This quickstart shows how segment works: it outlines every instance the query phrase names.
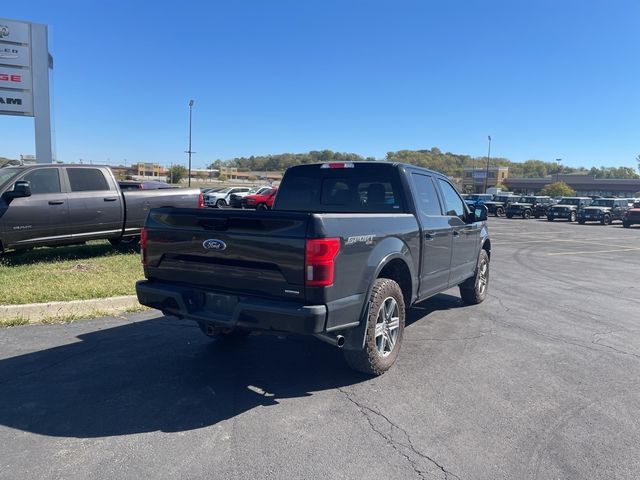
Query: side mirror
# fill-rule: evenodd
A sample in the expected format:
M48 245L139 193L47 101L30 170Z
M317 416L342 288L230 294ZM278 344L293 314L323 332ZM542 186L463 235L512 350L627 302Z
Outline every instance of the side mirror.
M13 190L5 192L4 196L9 200L16 198L30 197L31 193L30 182L28 181L16 181Z
M488 211L487 207L483 204L479 204L474 207L474 211L472 213L472 221L476 222L479 221L486 221L488 217Z

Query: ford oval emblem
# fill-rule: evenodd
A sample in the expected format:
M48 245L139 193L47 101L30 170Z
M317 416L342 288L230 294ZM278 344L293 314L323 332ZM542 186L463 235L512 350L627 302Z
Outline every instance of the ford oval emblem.
M207 239L202 244L205 249L209 250L222 251L226 249L227 247L226 243L221 240L215 239Z

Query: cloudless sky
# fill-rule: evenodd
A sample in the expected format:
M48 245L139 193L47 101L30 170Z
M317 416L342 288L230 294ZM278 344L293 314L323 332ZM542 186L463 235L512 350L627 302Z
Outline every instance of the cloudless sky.
M327 149L383 158L387 151L432 148L475 156L487 155L487 134L492 136L491 154L516 160L561 158L569 166L636 166L635 158L640 152L640 11L638 0L438 0L352 1L348 0L158 1L23 0L2 3L0 17L47 24L55 67L52 73L52 109L56 158L69 162L83 159L99 163L150 161L164 164L185 162L188 137L188 100L194 98L193 133L194 166L203 166L218 158ZM34 154L33 119L0 116L0 155L16 159L21 153Z

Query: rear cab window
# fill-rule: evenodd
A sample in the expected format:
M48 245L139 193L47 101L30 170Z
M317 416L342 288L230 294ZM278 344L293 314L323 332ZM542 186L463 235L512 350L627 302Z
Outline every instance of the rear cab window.
M323 164L327 165L340 165L336 167L324 167L320 164L304 165L290 168L286 173L278 190L274 210L326 213L405 213L406 209L401 186L399 172L395 165L383 163L379 164L354 162L343 164Z
M73 192L96 191L109 191L110 189L109 184L104 174L100 169L94 168L67 168L67 173L69 180L72 193Z

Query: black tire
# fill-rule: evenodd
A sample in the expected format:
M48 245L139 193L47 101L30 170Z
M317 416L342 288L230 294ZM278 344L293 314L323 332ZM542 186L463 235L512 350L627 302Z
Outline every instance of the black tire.
M241 329L227 329L216 327L212 327L203 322L199 322L198 325L203 334L208 337L219 341L230 342L236 342L244 340L250 333L250 331Z
M508 219L512 219L513 218L513 214L508 214L507 212L506 216Z
M547 221L551 221L550 222L554 221L554 217L547 216Z
M539 214L534 214L534 218L536 219L538 219L542 216Z
M261 203L256 206L257 211L258 210L268 210L268 206L266 204L262 203Z
M216 207L219 208L223 208L227 205L225 200L223 199L218 199L215 204Z
M124 249L135 249L139 247L139 243L140 237L138 236L127 236L125 237L113 238L108 240L111 245L117 248Z
M525 219L530 219L532 214L530 210L525 210L522 214L522 218Z
M570 222L575 222L577 217L577 215L575 211L572 211L568 220Z
M504 215L504 211L503 207L497 207L495 212L495 216L498 217L502 217Z
M578 222L580 225L584 225L585 224L585 220L578 220Z
M366 336L364 350L343 350L346 362L353 369L371 375L380 375L387 371L395 363L401 347L405 323L405 306L402 292L398 284L390 279L380 278L375 280L370 297L370 304L367 322ZM397 327L393 329L388 325L394 325L397 321ZM397 312L397 317L392 315Z
M601 220L601 224L604 225L610 225L611 223L611 216L609 215L604 215L603 219Z
M623 223L622 224L624 228L629 228L631 227L631 223L629 222L623 221Z
M466 305L473 305L481 303L486 299L489 283L489 264L490 266L489 256L486 250L482 249L478 258L476 270L474 276L468 279L459 285L461 298Z

